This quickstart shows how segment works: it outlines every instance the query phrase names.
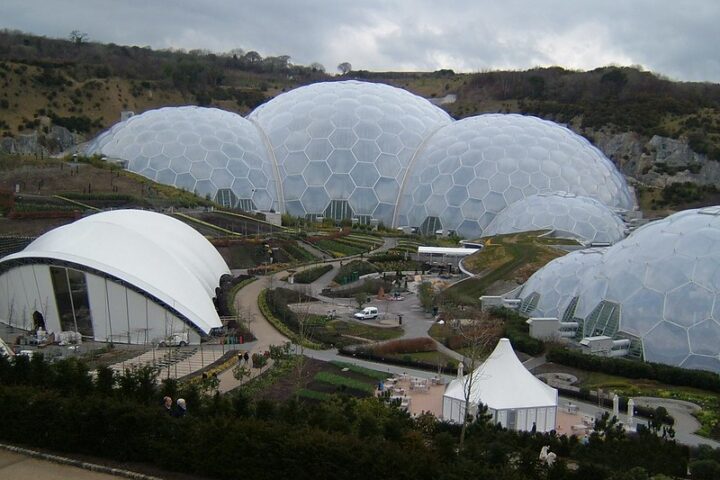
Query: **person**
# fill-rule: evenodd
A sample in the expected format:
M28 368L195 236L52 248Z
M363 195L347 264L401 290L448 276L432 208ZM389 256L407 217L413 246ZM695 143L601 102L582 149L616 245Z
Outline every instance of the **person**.
M185 400L181 398L179 398L176 403L176 407L174 416L177 418L181 418L185 416L187 413L187 406Z
M238 352L237 356L238 362L239 363L241 363L242 362L244 357L243 356L242 352Z
M244 353L244 357L243 357L246 364L250 361L249 360L250 357L247 351Z
M536 422L533 422L532 426L531 431L532 434L536 433L537 429Z
M173 405L172 398L166 395L163 399L163 408L165 413L169 415L173 415L172 407Z

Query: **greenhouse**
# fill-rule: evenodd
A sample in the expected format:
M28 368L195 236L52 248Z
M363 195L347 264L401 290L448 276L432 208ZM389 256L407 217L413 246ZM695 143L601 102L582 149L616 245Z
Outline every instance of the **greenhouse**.
M627 210L635 208L634 198L622 176L608 159L584 138L557 124L537 118L519 115L487 114L463 119L443 128L430 138L418 154L403 185L395 225L423 226L433 221L435 227L455 231L466 237L480 237L493 219L509 205L539 193L561 191L595 199L610 207Z
M521 232L547 230L554 236L576 239L583 244L613 244L625 237L626 227L621 218L610 209L598 201L588 197L582 197L562 192L553 192L530 196L507 207L497 216L483 232L483 236L491 236Z
M521 290L522 308L530 316L557 316L581 324L576 338L601 335L619 339L629 339L644 360L691 368L720 372L720 206L681 212L645 225L601 254L592 254L592 260L580 262L581 254L575 253L555 260L533 275Z
M382 84L347 81L319 83L299 88L279 96L254 110L248 118L258 124L267 136L280 174L286 212L300 216L316 214L338 219L347 214L365 219L372 218L391 224L401 184L413 156L422 143L439 128L452 122L448 114L428 101L401 89Z
M127 169L159 183L171 185L212 199L224 206L248 210L265 210L278 209L274 165L271 161L258 130L251 122L236 114L213 108L186 106L182 107L167 107L142 113L117 124L90 143L86 149L89 154L99 154L124 161Z
M476 239L506 207L536 194L560 191L595 200L611 209L628 210L636 208L633 193L613 164L584 138L555 123L521 115L486 114L455 121L443 110L423 98L399 88L353 80L305 85L280 95L255 109L247 118L213 108L169 107L142 113L118 124L89 143L85 153L102 155L124 163L128 169L150 179L207 196L224 206L247 210L274 211L312 219L352 220L367 224L373 220L393 227L415 227L427 235L440 230ZM582 219L567 228L584 238L595 235ZM556 217L555 222L572 221L576 216L569 212L566 221Z

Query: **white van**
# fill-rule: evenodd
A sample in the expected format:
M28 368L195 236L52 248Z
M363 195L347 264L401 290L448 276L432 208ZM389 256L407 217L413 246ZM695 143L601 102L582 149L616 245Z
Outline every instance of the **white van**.
M374 319L378 317L378 311L377 307L371 307L366 307L361 311L354 314L354 318L361 320L365 320Z

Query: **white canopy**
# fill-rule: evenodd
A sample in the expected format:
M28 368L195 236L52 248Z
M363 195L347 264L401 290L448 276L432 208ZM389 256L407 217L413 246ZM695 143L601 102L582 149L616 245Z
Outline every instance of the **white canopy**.
M480 249L474 248L460 248L444 247L422 246L418 246L418 254L430 254L450 256L460 256L462 257L471 255Z
M221 276L231 272L215 248L194 229L175 219L158 213L136 210L122 210L99 213L53 230L41 236L22 251L1 259L0 263L23 259L50 259L69 262L111 275L151 295L173 308L205 333L222 325L212 301Z
M473 377L470 399L471 403L476 404L480 402L495 410L522 409L537 407L557 407L557 390L547 385L538 379L522 365L512 348L510 341L506 338L502 338L494 350L483 364L472 373ZM444 396L465 401L464 387L468 378L464 376L450 382Z

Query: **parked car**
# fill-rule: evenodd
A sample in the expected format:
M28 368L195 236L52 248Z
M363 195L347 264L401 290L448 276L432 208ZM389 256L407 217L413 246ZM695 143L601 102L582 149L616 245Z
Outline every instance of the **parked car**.
M374 319L378 317L378 311L377 307L371 307L366 307L361 311L354 314L354 318L361 320L365 320Z
M159 347L164 347L169 346L167 347L178 346L183 347L189 344L188 333L184 332L185 333L178 333L170 335L159 343Z

